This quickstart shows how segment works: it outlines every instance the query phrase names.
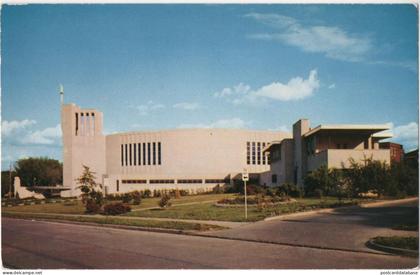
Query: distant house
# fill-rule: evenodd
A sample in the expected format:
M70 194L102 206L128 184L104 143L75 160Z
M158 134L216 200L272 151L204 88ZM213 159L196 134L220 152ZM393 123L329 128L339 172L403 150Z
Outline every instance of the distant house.
M383 149L389 149L390 151L390 161L392 162L399 163L403 160L404 156L404 152L403 145L397 143L389 142L382 142L384 143L379 143L380 148Z

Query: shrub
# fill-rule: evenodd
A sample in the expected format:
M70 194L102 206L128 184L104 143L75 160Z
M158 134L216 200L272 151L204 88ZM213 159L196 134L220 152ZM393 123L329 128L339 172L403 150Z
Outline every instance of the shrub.
M128 203L130 202L132 198L130 193L126 193L122 194L122 202L124 203Z
M180 199L181 197L181 195L179 189L176 189L174 193L174 195L176 199Z
M132 203L135 205L139 205L141 202L141 198L142 196L140 192L139 191L135 191L131 193L131 197L133 201Z
M151 191L149 189L145 189L147 190L144 190L143 197L146 198L150 198L151 196Z
M171 199L169 195L165 194L166 195L163 195L158 204L162 208L170 207L171 205L170 199Z
M85 213L90 214L95 214L99 213L101 209L101 205L96 203L93 199L87 199L85 203Z
M113 203L111 203L104 206L103 214L108 215L118 215L126 213L131 211L131 207L130 206L123 203L117 202Z
M220 194L224 193L224 189L221 185L220 187L220 184L217 184L214 188L213 186L212 193L215 194Z
M159 190L154 190L153 193L153 197L161 197L162 195L161 191Z
M180 195L183 196L188 196L189 194L188 190L182 190L184 189L180 190Z

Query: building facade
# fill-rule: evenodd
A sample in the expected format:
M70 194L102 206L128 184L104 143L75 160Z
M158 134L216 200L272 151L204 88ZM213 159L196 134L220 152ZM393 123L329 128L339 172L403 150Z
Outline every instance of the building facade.
M136 190L158 190L185 189L192 193L209 191L219 184L226 184L240 179L245 169L250 175L250 179L267 186L277 186L286 182L302 185L304 177L310 172L324 165L330 168L345 168L349 166L349 160L362 161L366 158L390 162L390 149L380 149L379 140L390 137L379 133L389 128L385 125L320 125L312 129L307 119L302 119L293 124L293 133L274 131L264 131L233 129L184 129L130 132L106 135L102 134L103 114L95 109L82 109L74 104L63 104L61 117L63 137L63 185L70 190L62 192L62 196L76 196L80 194L77 184L77 178L83 173L83 166L87 166L95 173L96 181L102 185L105 193L123 193Z
M107 135L102 134L103 116L101 112L91 109L82 109L73 104L63 104L62 110L63 152L64 169L63 174L64 186L69 187L69 191L63 192L63 196L76 196L80 193L77 188L77 178L82 174L84 164L95 172L96 182L103 184L105 193L122 193L137 190L155 190L186 189L193 193L198 192L209 191L218 184L228 183L240 177L245 168L252 178L258 179L258 174L270 170L270 163L269 156L263 154L263 150L272 140L280 140L291 137L289 133L274 131L260 131L233 129L184 129L153 131L130 132Z
M389 134L380 133L390 128L386 125L377 124L363 125L348 125L344 124L336 125L320 125L314 128L310 128L309 120L305 119L301 119L293 125L293 140L287 139L270 143L263 151L271 156L271 163L269 172L263 173L260 180L264 184L274 186L287 182L291 183L293 182L301 186L306 175L324 165L330 168L348 168L350 164L349 160L352 159L357 162L362 162L367 158L371 158L374 160L384 161L390 165L390 150L386 149L380 148L379 141L393 136Z
M404 150L403 145L397 143L389 142L382 142L384 143L380 143L380 148L383 149L389 149L390 151L390 160L391 162L400 163L404 158Z

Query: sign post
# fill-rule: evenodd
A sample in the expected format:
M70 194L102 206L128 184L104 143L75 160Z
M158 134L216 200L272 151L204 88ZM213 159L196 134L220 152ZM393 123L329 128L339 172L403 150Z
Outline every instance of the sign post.
M244 172L242 174L242 179L244 183L244 197L245 213L245 219L247 219L247 190L246 186L247 182L249 179L249 175L246 168L245 170L244 168Z

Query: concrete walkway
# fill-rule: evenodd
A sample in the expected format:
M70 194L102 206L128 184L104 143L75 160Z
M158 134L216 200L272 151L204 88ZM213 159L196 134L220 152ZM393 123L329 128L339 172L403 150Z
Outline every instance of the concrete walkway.
M172 205L173 207L178 206L192 205L206 203L210 203L214 202L214 203L218 200L208 200L206 201L193 202L185 203L178 203L180 204L174 203ZM155 206L153 207L152 207L132 209L131 212L136 212L150 210L156 209L160 209L160 207Z

